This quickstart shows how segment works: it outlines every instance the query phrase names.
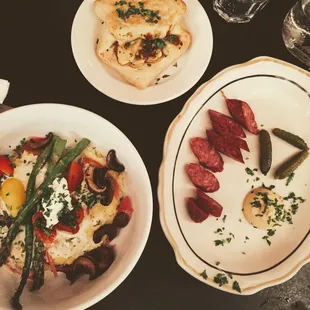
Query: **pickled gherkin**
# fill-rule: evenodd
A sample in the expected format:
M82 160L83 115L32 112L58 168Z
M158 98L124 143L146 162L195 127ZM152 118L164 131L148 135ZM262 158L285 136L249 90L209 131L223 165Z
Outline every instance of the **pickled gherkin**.
M262 129L259 134L260 150L260 169L263 174L266 175L269 171L271 167L272 161L272 146L269 132L263 129Z
M292 173L306 160L309 155L309 152L307 151L301 151L288 160L277 169L275 173L275 179L284 179L286 178Z
M281 129L277 128L276 128L274 129L273 130L273 134L292 145L302 150L309 150L309 147L308 147L306 142L303 139L296 135Z

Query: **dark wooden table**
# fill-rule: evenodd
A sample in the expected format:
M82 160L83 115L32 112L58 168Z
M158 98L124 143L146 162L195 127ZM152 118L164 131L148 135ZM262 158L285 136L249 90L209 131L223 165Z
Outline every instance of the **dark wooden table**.
M271 0L270 4L249 24L241 25L227 24L212 10L212 0L200 0L208 14L212 24L214 37L214 51L209 67L197 85L184 95L168 103L149 107L127 105L113 100L101 94L86 81L76 66L71 49L70 36L72 21L82 0L54 0L50 1L30 0L0 0L0 78L8 79L11 83L10 91L5 103L14 107L41 102L56 102L69 104L84 108L99 114L113 123L125 133L137 148L143 158L150 175L154 197L154 219L148 243L140 260L130 276L112 293L98 304L91 307L92 310L107 309L157 310L218 309L254 310L305 309L310 308L310 266L305 266L293 279L282 285L267 289L255 295L246 297L228 294L204 285L187 274L177 265L174 254L162 231L159 221L159 209L157 197L158 170L161 162L164 137L170 123L180 111L187 100L200 85L228 66L243 62L257 56L272 56L304 67L285 50L281 35L281 28L285 15L297 0Z

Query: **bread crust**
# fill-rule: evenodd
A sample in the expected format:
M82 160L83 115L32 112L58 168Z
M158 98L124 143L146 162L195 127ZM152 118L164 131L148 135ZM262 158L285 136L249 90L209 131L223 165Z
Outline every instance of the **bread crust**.
M140 5L152 12L158 12L159 19L155 22L146 22L148 16L132 15L127 18L121 18L116 9L119 8L123 12L129 9L127 1L119 2L112 0L96 0L94 4L94 9L96 14L103 22L100 37L96 49L96 53L101 60L107 65L119 72L129 83L142 90L146 88L167 68L186 52L191 43L191 35L184 27L182 23L182 18L186 11L186 4L181 0L146 0L142 2L135 0L129 2L138 9ZM146 48L147 44L151 44L156 47L150 51ZM121 3L123 5L115 5ZM175 40L168 39L175 38Z

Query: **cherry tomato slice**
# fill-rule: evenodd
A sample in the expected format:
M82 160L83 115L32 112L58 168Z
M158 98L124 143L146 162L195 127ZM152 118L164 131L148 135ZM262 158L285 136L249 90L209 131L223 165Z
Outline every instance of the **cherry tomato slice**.
M126 214L130 217L132 216L133 211L134 211L132 207L130 198L127 195L126 198L125 196L118 207L118 212L122 212Z
M6 156L2 155L0 155L0 171L5 174L8 175L12 175L14 172L13 164L12 163Z
M32 217L32 222L34 225L36 221L44 217L42 212L41 211L37 211Z
M36 236L42 241L40 242L47 243L52 243L56 237L57 233L55 229L50 229L46 228L44 231L41 229L37 227L34 229Z
M38 224L39 221L45 221L43 214L41 211L39 211L35 213L32 218L32 221L34 225L34 230L37 237L44 243L52 243L56 237L57 233L55 229L54 228L50 229L49 229L45 227L44 228L39 225Z
M73 161L70 167L67 179L68 179L68 188L70 192L73 192L81 183L83 179L83 171L82 166L78 163Z
M82 163L83 165L88 164L91 166L99 168L103 168L104 166L96 161L90 158L85 157L83 158L82 159Z

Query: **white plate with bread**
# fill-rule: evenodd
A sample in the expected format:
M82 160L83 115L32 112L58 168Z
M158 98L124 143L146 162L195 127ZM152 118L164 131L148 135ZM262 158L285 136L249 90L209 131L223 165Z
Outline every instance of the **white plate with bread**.
M75 17L72 28L71 39L73 54L80 71L91 84L102 93L116 100L126 103L140 105L150 105L169 101L183 94L195 85L202 76L207 68L212 54L213 44L212 30L208 16L198 0L147 0L143 1L85 0L81 5Z

